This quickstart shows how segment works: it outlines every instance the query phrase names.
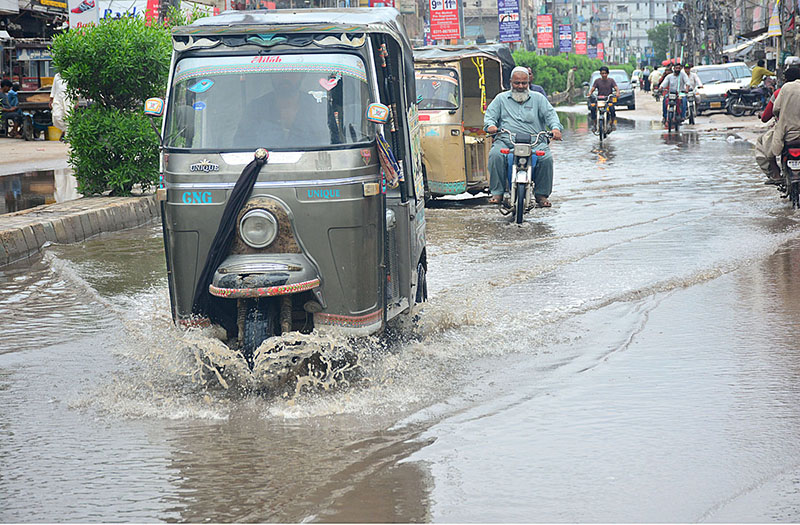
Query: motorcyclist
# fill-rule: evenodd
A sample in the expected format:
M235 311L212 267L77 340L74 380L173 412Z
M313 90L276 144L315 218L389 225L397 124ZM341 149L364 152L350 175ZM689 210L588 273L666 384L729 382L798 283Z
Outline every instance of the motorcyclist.
M794 63L786 68L784 74L785 82L774 101L772 110L776 121L775 126L771 128L760 137L756 144L756 159L760 167L767 175L771 184L780 182L781 175L780 168L776 160L783 152L784 144L800 140L800 64Z
M606 66L600 66L600 77L595 80L586 97L591 100L592 94L596 90L598 96L606 97L611 117L612 130L616 129L616 116L614 104L615 99L611 99L610 96L613 92L615 97L619 98L620 94L619 88L614 79L609 77L609 68ZM597 118L596 110L596 106L590 103L589 108L594 126Z
M690 90L694 91L698 88L703 86L703 84L697 73L692 70L693 66L694 67L692 63L688 63L684 69L684 71L687 76L689 80L688 86Z
M501 93L494 98L487 108L484 118L484 129L492 135L504 128L514 134L518 132L526 132L534 136L539 132L551 129L555 140L561 140L563 127L560 123L557 113L544 95L529 90L529 79L527 69L519 66L512 69L511 80L512 89ZM500 149L513 147L511 138L504 134L498 134L491 148L488 161L490 180L491 204L500 204L506 191L508 163L506 154ZM547 153L539 158L534 173L534 195L538 207L550 207L549 196L552 190L553 170L553 160L547 144L539 144L536 148Z
M675 63L672 69L672 73L664 77L659 87L670 94L674 93L679 95L682 92L688 91L689 79L687 75L682 71L682 67L680 63ZM664 97L662 104L662 123L666 124L667 112L667 107L668 97ZM686 99L681 97L681 103L679 107L679 118L682 119L685 114L686 108Z

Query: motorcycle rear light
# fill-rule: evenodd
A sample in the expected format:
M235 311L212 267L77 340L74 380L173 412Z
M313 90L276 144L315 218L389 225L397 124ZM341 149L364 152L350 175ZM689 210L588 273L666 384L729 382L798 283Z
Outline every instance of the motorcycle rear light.
M800 148L789 148L788 151L789 155L793 157L800 157Z
M540 150L535 152L536 156L544 156L546 153L543 151Z
M502 154L508 154L510 153L510 149L506 148L503 148L500 150Z

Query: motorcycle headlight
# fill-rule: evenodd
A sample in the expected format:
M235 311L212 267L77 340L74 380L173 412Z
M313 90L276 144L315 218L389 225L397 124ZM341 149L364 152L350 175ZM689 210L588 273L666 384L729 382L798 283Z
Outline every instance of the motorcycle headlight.
M277 220L272 213L263 209L253 209L244 214L239 224L239 235L246 244L253 248L263 248L271 244L277 236L278 232L278 225Z

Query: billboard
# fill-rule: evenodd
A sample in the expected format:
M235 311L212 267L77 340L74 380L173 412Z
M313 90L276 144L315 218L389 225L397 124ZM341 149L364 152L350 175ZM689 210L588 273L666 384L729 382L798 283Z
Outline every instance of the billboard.
M554 48L553 33L553 19L552 14L545 14L541 15L537 15L537 48Z
M430 14L430 37L435 40L457 39L460 38L460 29L457 0L429 0Z
M593 46L589 45L587 49L587 54L589 58L596 59L597 57L597 46Z
M519 4L518 0L497 0L499 27L499 42L517 42L521 41L521 28L519 12Z
M69 27L73 28L77 28L88 25L96 25L99 21L99 9L97 0L68 0L67 4L68 12L68 17Z
M565 53L569 53L572 49L572 30L570 25L559 25L559 52Z
M580 54L587 55L587 32L583 31L579 31L575 33L575 53Z
M597 58L601 60L604 60L604 43L600 42L597 45Z

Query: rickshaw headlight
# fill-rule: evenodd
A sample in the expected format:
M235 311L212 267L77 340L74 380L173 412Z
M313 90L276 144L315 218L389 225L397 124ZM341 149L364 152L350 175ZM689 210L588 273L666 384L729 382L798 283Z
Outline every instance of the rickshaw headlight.
M262 209L253 209L244 214L239 224L239 233L244 242L253 248L263 248L271 244L276 238L278 231L278 224L276 219L272 213Z

